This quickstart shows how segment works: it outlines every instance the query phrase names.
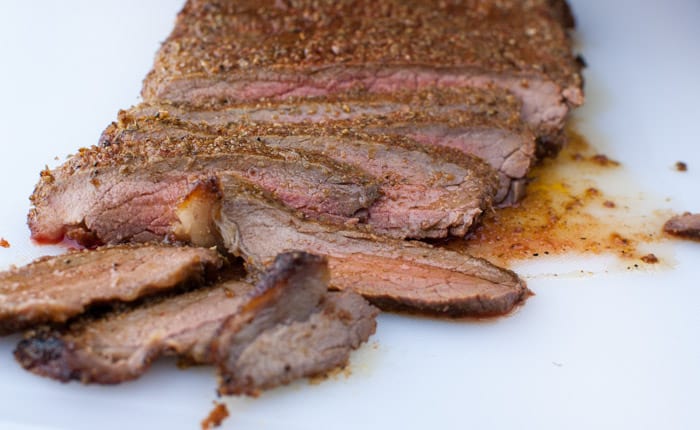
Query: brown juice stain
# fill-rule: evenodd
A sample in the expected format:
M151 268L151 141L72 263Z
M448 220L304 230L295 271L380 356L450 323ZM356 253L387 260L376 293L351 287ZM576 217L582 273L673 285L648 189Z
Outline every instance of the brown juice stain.
M526 197L516 206L493 211L485 215L481 225L465 240L455 240L445 244L448 248L460 250L503 266L508 266L521 261L570 253L595 255L612 254L622 258L631 266L638 267L647 264L641 258L649 252L640 250L640 245L665 240L661 228L668 214L658 211L638 213L628 195L614 196L607 194L605 182L626 181L621 177L622 164L599 153L577 132L569 130L569 142L556 159L545 159L529 173L529 183ZM630 183L626 189L635 191L633 182L627 179Z

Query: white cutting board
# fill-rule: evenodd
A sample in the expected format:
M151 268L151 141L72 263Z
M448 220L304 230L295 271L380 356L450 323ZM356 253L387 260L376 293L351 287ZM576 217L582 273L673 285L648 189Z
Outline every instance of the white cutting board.
M232 429L483 428L512 429L699 429L700 389L700 243L671 243L671 268L630 272L599 265L592 275L568 276L572 269L589 263L571 258L567 264L547 263L522 268L536 295L514 316L484 323L448 322L391 315L380 316L378 334L353 359L350 376L338 375L319 385L302 382L270 392L257 399L227 400L231 416L223 426ZM0 235L11 242L12 248L0 250L0 269L60 249L31 245L25 221L29 196L44 164L52 166L79 147L95 144L102 129L115 118L118 109L133 104L158 45L168 34L182 0L105 0L99 1L3 1L0 5L0 183L2 187ZM622 161L633 180L627 190L631 199L677 210L700 210L700 108L700 3L694 0L658 1L580 1L573 2L579 25L580 46L590 67L586 70L588 104L577 113L580 128L603 153ZM175 370L172 360L157 364L142 380L113 387L64 385L26 373L14 362L11 354L18 337L0 338L0 429L195 429L211 408L216 383L211 369ZM678 159L689 163L689 172L680 175L671 168ZM541 276L561 272L562 276Z

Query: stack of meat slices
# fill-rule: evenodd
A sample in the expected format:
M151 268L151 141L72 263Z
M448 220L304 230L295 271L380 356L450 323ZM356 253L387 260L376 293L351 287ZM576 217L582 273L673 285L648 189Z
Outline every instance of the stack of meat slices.
M173 355L193 364L214 364L220 372L220 393L256 395L260 390L287 383L299 377L318 375L346 364L351 351L361 345L375 331L377 311L358 295L351 292L327 292L329 274L327 262L321 257L299 252L279 254L254 285L233 273L220 271L224 261L214 249L151 244L113 246L40 259L27 266L0 274L0 334L33 327L15 349L16 360L27 370L66 382L75 379L87 383L113 384L137 378L161 355Z
M574 24L564 0L332 1L188 0L143 85L143 103L125 111L106 129L97 145L82 150L57 169L44 171L33 195L29 223L34 238L46 242L69 238L89 247L130 242L165 242L212 248L243 259L249 276L267 279L283 253L298 250L321 255L330 267L330 292L323 301L282 296L272 304L274 319L256 323L255 308L264 304L246 294L215 323L205 322L207 335L197 332L198 320L178 317L218 309L217 286L144 302L126 312L114 311L99 318L82 317L67 328L37 331L17 349L17 357L26 368L61 379L111 382L138 376L154 356L173 352L198 362L218 363L222 370L223 392L249 392L318 371L347 359L319 353L335 338L347 340L347 352L369 336L374 314L358 293L379 307L450 316L504 315L528 297L529 291L518 275L479 259L418 241L466 236L484 212L516 203L526 191L526 175L539 156L556 152L565 141L564 126L570 109L583 103L580 64L573 55L568 31ZM131 335L145 340L159 324L176 327L163 343L136 350L121 345ZM311 342L316 342L312 362L284 338L306 330L316 314ZM344 336L328 334L340 327L330 311L317 312L321 301L334 309L354 309L356 318L342 319ZM292 370L270 376L256 366L261 359ZM284 365L285 357L299 357L299 367ZM135 321L148 320L143 331Z
M321 125L335 129L335 134L352 130L376 137L383 137L393 142L410 139L434 153L445 153L444 148L451 148L453 154L478 172L479 166L473 161L474 157L481 159L496 171L499 182L496 194L487 194L497 205L508 205L518 201L524 193L525 177L534 161L536 147L534 134L520 118L521 102L507 91L491 85L488 89L470 88L428 88L414 92L402 90L381 94L358 91L321 97L283 99L234 104L230 103L200 106L183 103L144 103L122 114L121 124L130 123L131 130L138 127L138 121L158 120L162 122L195 125L217 135L230 134L241 136L253 136L265 133L255 129L255 124L276 125L285 124L287 129L278 128L278 133L299 135ZM121 128L115 125L108 129L103 137L103 143L111 142ZM480 173L483 179L490 174L482 168ZM304 150L314 150L313 146L306 144Z

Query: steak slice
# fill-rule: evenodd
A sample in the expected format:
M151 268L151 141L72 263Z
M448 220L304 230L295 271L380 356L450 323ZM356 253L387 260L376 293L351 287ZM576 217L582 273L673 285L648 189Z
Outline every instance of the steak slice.
M211 343L215 337L228 335L220 328L228 319L243 315L251 328L255 327L261 332L282 321L306 320L326 293L328 278L327 263L321 258L302 253L290 253L279 256L269 270L264 273L256 286L236 280L226 281L217 285L174 296L156 298L137 307L112 312L100 317L84 317L62 330L40 330L29 334L16 348L15 357L24 368L34 373L63 381L76 379L86 383L114 384L137 378L145 372L153 361L162 355L175 355L194 363L215 363L215 355L211 353Z
M347 364L351 352L365 342L375 332L377 309L371 306L360 296L349 291L328 293L316 311L306 320L277 325L261 333L244 347L237 350L235 355L229 354L224 362L219 364L220 374L220 382L219 393L223 395L240 394L256 395L259 391L290 383L296 379L324 374L330 369L341 367Z
M185 211L188 215L208 217L207 213L213 209L199 204L210 189L203 178L220 171L235 173L260 185L291 208L308 217L337 219L339 223L356 223L379 194L376 180L359 169L340 164L320 154L281 150L267 147L251 138L237 137L191 136L187 133L169 134L160 129L140 130L131 122L125 129L114 123L106 132L101 145L81 151L55 170L42 172L40 181L31 198L33 206L27 219L34 239L46 242L56 242L67 236L85 245L131 241L161 240L166 237L176 240L193 238L184 226L187 222L179 211ZM212 244L195 241L198 245L207 246Z
M215 125L225 125L231 122L247 121L285 124L307 122L316 123L328 121L354 120L366 117L383 117L396 113L408 113L430 115L442 120L458 112L470 113L478 117L484 116L498 118L509 124L520 121L521 102L509 92L493 85L484 89L471 87L439 88L430 87L417 91L398 91L387 93L373 93L368 91L356 90L313 97L289 97L281 99L267 99L252 101L211 101L201 104L182 102L144 102L129 110L129 114L138 117L154 116L159 114L177 118L189 122L203 122Z
M421 242L409 242L384 239L355 230L344 230L297 218L287 212L256 187L230 175L221 175L220 180L222 202L217 223L224 244L232 254L243 256L250 268L260 270L279 253L293 248L327 256L332 273L331 287L340 290L350 290L360 294L383 309L409 310L425 313L454 316L471 315L479 316L505 314L527 298L530 293L525 284L515 273L495 266L484 260L460 253L430 246Z
M208 249L149 244L106 247L91 251L72 252L64 255L41 258L26 266L0 273L0 334L6 334L42 323L59 323L84 312L92 305L118 301L129 302L148 294L168 290L185 282L198 282L222 265L223 261L216 251Z
M312 124L231 123L221 127L204 123L189 123L167 116L159 117L134 118L137 130L136 135L128 136L129 132L119 132L122 141L140 142L143 134L160 136L166 142L166 136L172 136L195 139L201 136L249 140L259 142L274 150L316 154L366 172L381 182L379 190L382 195L368 208L367 218L358 220L376 233L397 238L442 238L450 235L463 237L486 208L490 207L498 185L496 173L492 168L477 158L459 153L449 148L426 148L409 138L397 135L363 133L360 126L348 128L343 124L330 123Z
M666 222L663 228L665 232L678 236L696 240L700 240L700 214L694 214L687 212L686 213L672 217Z
M481 158L499 172L499 189L494 201L502 205L513 204L523 196L525 178L535 158L535 137L520 118L520 102L507 92L493 87L488 90L470 88L442 89L429 89L418 92L403 92L384 94L361 92L304 99L227 104L210 104L202 106L187 104L143 104L131 109L129 113L135 117L142 118L167 116L183 121L224 127L232 123L259 122L285 124L333 122L337 128L361 130L368 133L405 135L427 146L449 147L466 154Z
M532 125L545 145L557 146L568 111L583 102L581 67L574 57L567 29L571 24L562 1L480 0L439 2L393 0L382 2L367 0L278 2L271 0L254 1L190 0L180 13L174 29L157 54L154 67L145 80L142 94L145 101L190 102L200 104L216 101L234 102L295 97L314 97L340 93L357 88L375 93L418 90L430 87L487 87L493 85L509 90L522 100L522 118Z

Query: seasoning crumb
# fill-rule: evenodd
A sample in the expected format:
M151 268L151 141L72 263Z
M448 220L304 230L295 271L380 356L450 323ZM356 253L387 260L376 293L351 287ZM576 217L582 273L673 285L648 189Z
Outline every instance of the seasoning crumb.
M586 195L590 197L593 197L598 196L602 193L599 190L593 187L589 187L586 191Z
M0 238L0 247L5 248L9 248L11 246L9 242L3 238L1 236Z
M207 418L202 421L201 426L202 430L209 430L215 427L219 427L224 420L229 416L229 412L225 404L221 403L214 402L215 407L212 410Z
M197 363L193 360L188 358L182 357L178 357L177 362L176 360L176 365L179 370L184 370L197 366Z
M338 367L327 372L323 373L313 376L308 380L310 385L318 385L327 380L332 379L336 380L341 377L349 378L352 374L352 370L349 365L342 367Z
M597 154L591 157L591 161L595 162L601 166L619 166L620 164L619 162L611 159L606 156L607 155L601 154Z
M654 264L659 262L658 258L652 253L646 255L641 257L641 260L645 263L650 264Z
M610 238L611 242L619 246L626 246L630 244L629 239L626 238L622 236L618 233L611 233Z
M615 208L616 206L616 205L613 201L607 200L604 203L603 201L603 206L607 208Z
M687 165L685 162L679 161L675 163L676 170L680 172L684 172L687 171Z

